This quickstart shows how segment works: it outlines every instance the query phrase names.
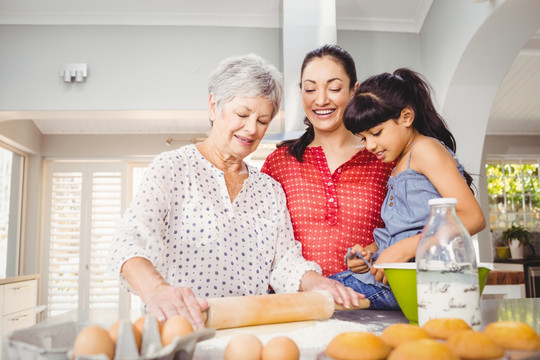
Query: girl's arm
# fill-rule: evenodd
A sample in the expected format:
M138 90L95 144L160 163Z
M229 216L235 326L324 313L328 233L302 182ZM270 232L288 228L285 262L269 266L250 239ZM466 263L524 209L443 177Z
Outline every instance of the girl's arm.
M392 263L407 262L415 257L418 244L420 238L420 234L404 239L390 246L381 252L375 263L381 264L388 263ZM375 276L375 280L387 284L389 284L385 276L383 269L378 269L372 266L370 272Z
M418 141L413 150L410 167L423 174L428 178L438 191L442 197L452 197L457 199L456 210L457 215L471 235L473 235L481 231L486 225L485 217L479 204L465 180L458 171L456 161L442 144L436 140L430 138L426 138Z
M415 144L411 158L410 167L423 174L431 181L442 197L452 197L457 199L456 210L457 215L471 235L478 233L487 225L482 210L475 197L465 180L458 170L456 161L441 143L434 139L424 138ZM401 262L407 262L415 256L420 234L402 240L390 246L381 253L376 263ZM372 267L371 272L377 280L387 284L384 274L384 270Z

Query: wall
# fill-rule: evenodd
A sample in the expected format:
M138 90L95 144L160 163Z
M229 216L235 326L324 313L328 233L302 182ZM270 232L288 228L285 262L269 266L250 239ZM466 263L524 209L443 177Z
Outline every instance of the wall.
M279 29L151 26L20 26L1 25L0 30L0 48L6 49L0 58L0 111L65 110L206 110L206 83L208 74L223 57L250 52L256 53L282 69L281 33ZM338 31L338 43L350 52L356 58L359 79L384 71L392 71L402 65L421 70L419 36L415 34L381 33L350 31ZM88 77L84 84L65 84L59 74L60 66L71 62L83 62L88 64ZM391 56L397 52L401 56Z
M252 52L258 53L277 66L282 68L281 34L279 29L251 29L239 28L128 26L0 26L0 48L5 49L0 58L0 112L56 111L135 110L203 110L207 108L206 80L209 73L222 58L231 55ZM178 139L171 145L176 147L191 142L190 134L104 135L42 135L30 120L0 121L0 135L32 154L30 161L29 191L27 195L23 273L28 274L38 272L40 263L39 230L41 226L37 204L41 203L41 190L42 158L148 158L171 148L164 143L168 137ZM338 42L357 59L358 77L362 79L370 75L404 66L420 70L420 46L418 34L408 34L338 31ZM67 62L86 62L90 68L85 84L65 84L59 74L60 66ZM388 56L398 50L403 56Z
M16 111L159 110L206 110L206 78L218 61L227 56L254 51L282 69L281 34L280 29L154 26L19 26L1 25L0 30L0 112ZM358 76L360 80L370 75L406 66L425 74L436 90L438 103L448 116L449 124L457 139L459 159L473 171L481 169L481 153L490 106L489 99L483 99L480 110L473 99L480 93L493 97L497 82L492 76L489 89L473 87L467 91L477 92L463 101L455 95L466 85L467 78L459 66L464 59L479 55L468 45L499 7L514 2L493 0L479 5L469 0L456 0L451 2L435 1L420 35L347 31L338 31L338 43L351 52L357 62ZM166 148L163 141L171 134L136 136L107 136L85 135L73 137L64 135L40 137L33 146L36 157L92 157L153 155ZM59 75L61 65L68 62L86 62L90 68L85 84L65 84ZM522 23L532 27L539 2L524 0L521 12L515 13L518 5L500 12L510 14L514 22L522 20L521 13L531 13ZM36 210L40 185L33 184L29 194L28 211ZM511 61L519 47L514 38L503 39L512 43L516 51L505 54L499 65ZM500 45L501 38L493 38L486 46ZM498 19L492 26L507 29ZM35 231L34 224L29 224L27 234ZM471 131L471 124L476 124L477 131ZM524 43L528 37L519 32ZM503 78L504 72L498 72L496 77ZM29 216L34 223L39 217L35 216ZM469 71L472 63L465 61ZM480 36L475 43L482 45Z
M540 156L540 136L517 136L495 135L487 135L485 141L483 151L483 156L482 169L484 166L486 157L490 155L529 155Z
M41 151L41 145L42 135L38 128L35 126L33 121L29 120L19 120L17 121L0 121L0 140L25 152L33 154L40 153Z
M2 25L0 29L0 46L2 53L0 64L0 110L145 110L206 109L207 92L206 87L208 74L222 58L249 52L257 53L278 66L281 60L279 29L264 29L151 26L17 26ZM60 68L64 63L81 62L88 64L88 76L85 84L65 84L59 74Z
M408 67L417 71L423 71L421 60L421 49L420 36L416 34L383 32L338 31L338 44L350 52L355 61L357 70L357 75L360 82L369 76L385 72L392 72L398 68L403 67Z

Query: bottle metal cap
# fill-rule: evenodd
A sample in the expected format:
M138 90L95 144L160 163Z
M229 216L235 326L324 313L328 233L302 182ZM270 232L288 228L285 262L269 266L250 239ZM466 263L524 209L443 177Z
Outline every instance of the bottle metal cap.
M455 198L433 198L435 199L430 199L428 202L429 205L438 205L453 204L457 204L457 199Z

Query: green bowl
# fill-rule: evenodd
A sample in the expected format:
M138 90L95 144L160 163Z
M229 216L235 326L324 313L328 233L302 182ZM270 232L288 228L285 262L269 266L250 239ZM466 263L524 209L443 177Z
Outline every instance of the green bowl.
M385 264L375 264L375 268L383 268L387 279L397 301L404 314L411 324L418 325L417 291L416 288L416 263L389 263ZM488 263L478 263L480 294L481 295L487 280L489 272L493 269L493 265Z

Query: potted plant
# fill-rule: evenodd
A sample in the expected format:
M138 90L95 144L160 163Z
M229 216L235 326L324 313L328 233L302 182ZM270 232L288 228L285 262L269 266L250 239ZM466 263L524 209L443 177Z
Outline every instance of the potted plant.
M495 243L496 254L498 259L503 260L510 258L510 250L509 246L501 241L499 241Z
M510 248L511 257L515 259L520 259L524 257L524 246L530 246L530 238L529 240L530 233L527 229L519 225L516 226L513 222L511 226L502 232L502 238L503 240Z

